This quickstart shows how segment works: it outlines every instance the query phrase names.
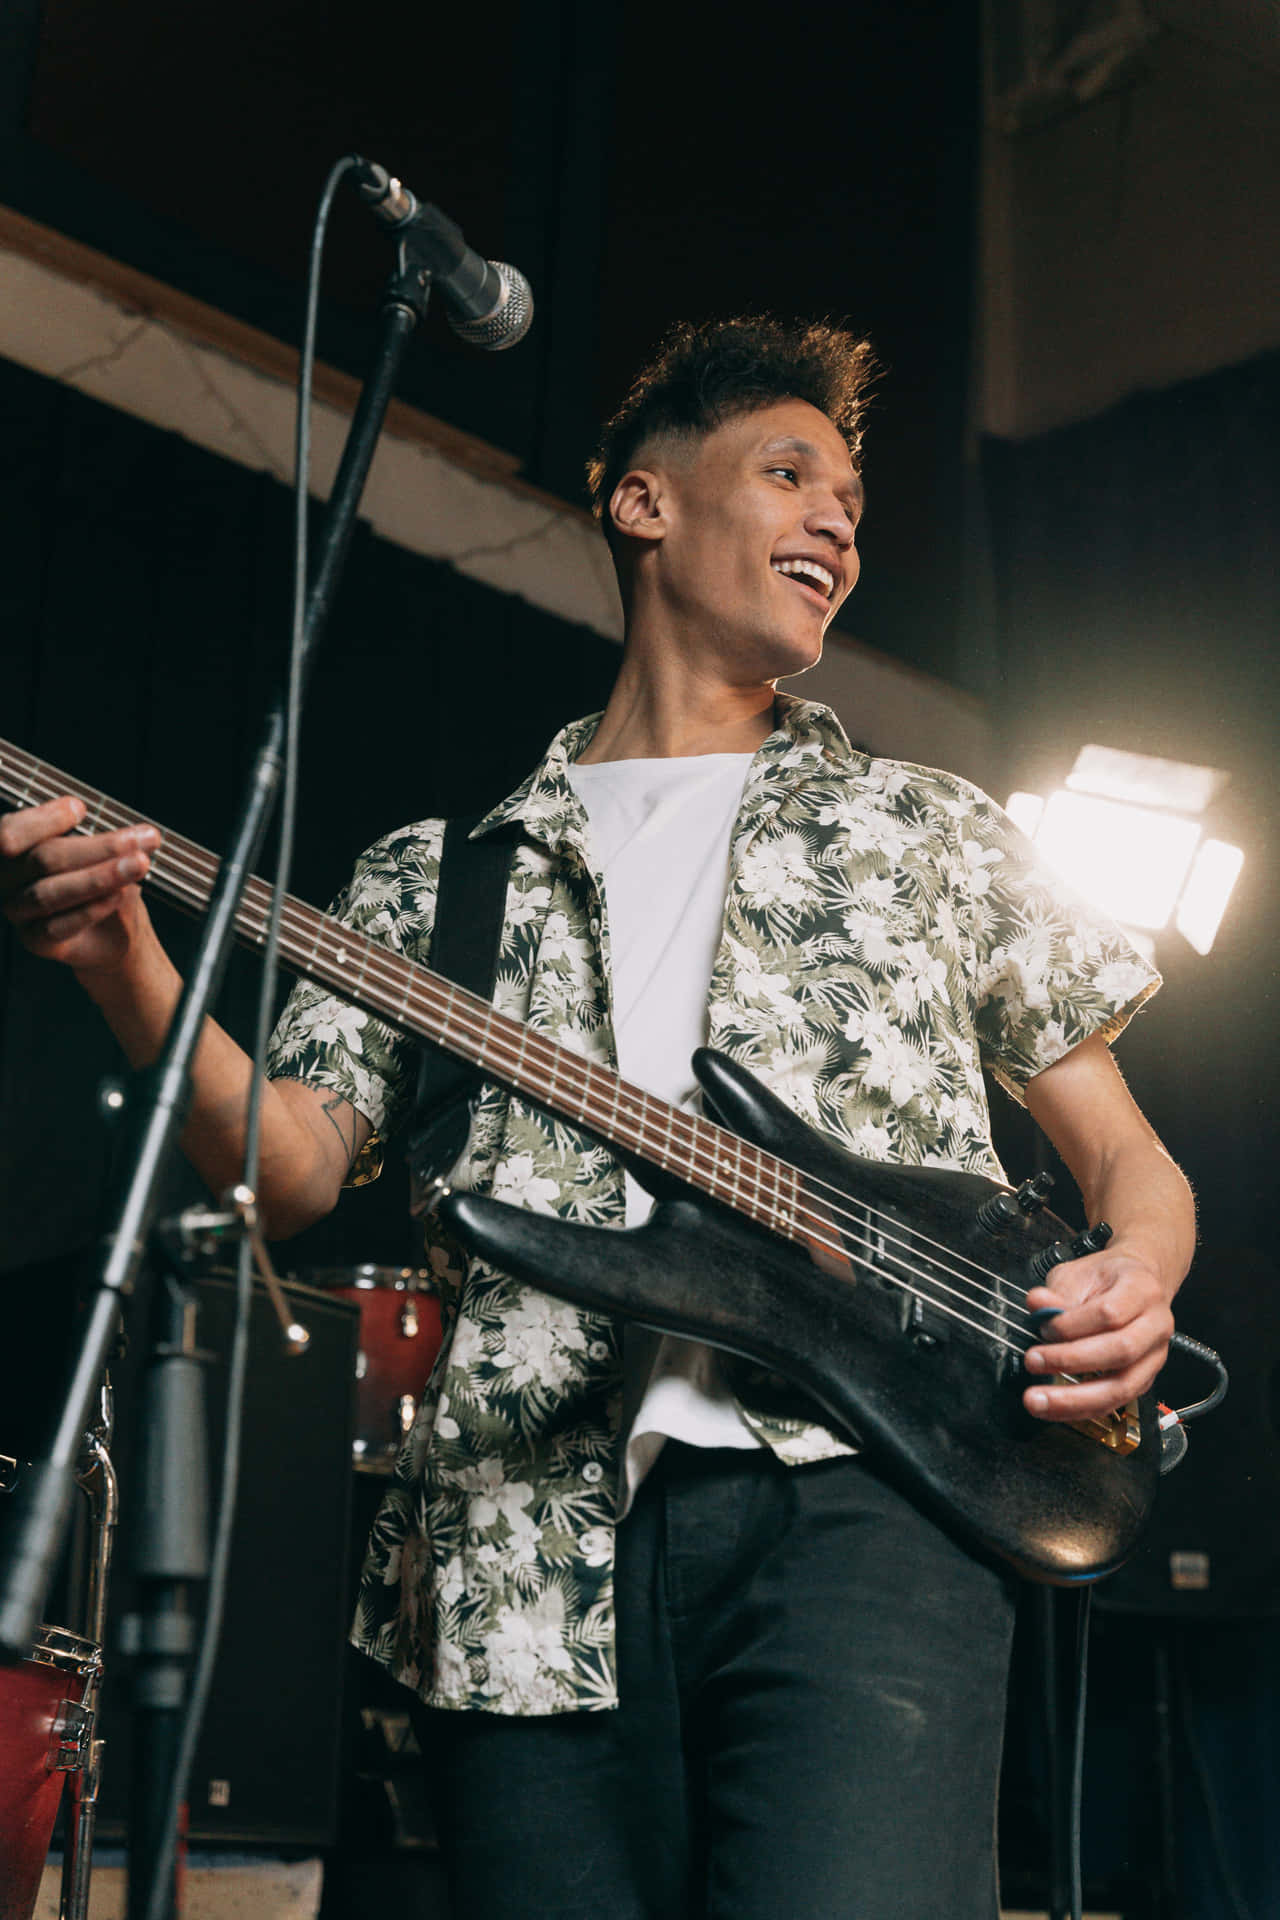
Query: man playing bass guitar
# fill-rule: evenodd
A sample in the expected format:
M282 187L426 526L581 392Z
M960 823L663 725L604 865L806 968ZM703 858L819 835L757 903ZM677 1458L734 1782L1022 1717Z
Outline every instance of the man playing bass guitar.
M512 842L495 1001L500 1010L677 1107L695 1103L690 1054L707 1043L749 1068L819 1133L866 1159L1001 1175L990 1140L982 1069L1025 1102L1075 1175L1090 1219L1113 1224L1109 1246L1052 1271L1027 1305L1062 1309L1026 1356L1025 1409L1051 1424L1106 1414L1148 1389L1163 1362L1194 1233L1190 1191L1127 1094L1107 1044L1159 982L1118 930L1064 890L997 806L957 777L856 752L829 711L776 689L819 659L826 627L856 582L867 345L836 329L752 319L677 329L606 427L589 477L627 610L622 665L605 713L566 726L527 781L477 828ZM471 1258L423 1216L450 1329L371 1539L353 1639L412 1689L459 1916L544 1920L993 1920L994 1812L1012 1612L1011 1581L910 1502L796 1388L697 1343L625 1329ZM76 835L84 804L66 797L0 820L4 910L32 950L69 964L138 1065L154 1058L180 989L138 891L159 840L156 830ZM409 1115L416 1070L411 1041L315 985L297 987L276 1030L264 1109L260 1199L275 1237L322 1217ZM484 1084L450 1185L596 1227L638 1222L649 1197L599 1143L518 1095ZM429 819L392 833L363 855L334 912L410 959L428 956L443 824ZM212 1022L200 1045L185 1150L215 1192L238 1176L249 1062Z

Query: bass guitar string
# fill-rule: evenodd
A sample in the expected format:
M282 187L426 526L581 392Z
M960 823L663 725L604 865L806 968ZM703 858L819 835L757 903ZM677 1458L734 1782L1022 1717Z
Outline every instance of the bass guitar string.
M171 835L167 837L169 859L159 858L155 863L163 869L172 869L172 880L180 884L188 869L192 875L192 891L195 901L200 902L201 881L211 881L216 865L213 857L191 843L182 841L181 836ZM838 1214L855 1230L861 1229L862 1221L843 1204L844 1197L840 1189L828 1182L807 1174L774 1156L766 1156L778 1167L796 1176L797 1180L821 1188L836 1197L839 1204L828 1211ZM989 1290L998 1302L997 1308L989 1308L977 1301L971 1301L939 1279L934 1283L942 1286L943 1290L979 1312L987 1313L1006 1326L1014 1315L1025 1315L1025 1310L1015 1301L1009 1300L999 1289ZM136 822L140 817L94 793L92 789L81 790L80 798L97 802L97 821L85 820L82 831L88 831L93 824L129 825ZM711 1128L711 1123L699 1117L685 1115L677 1109L671 1109L667 1131L670 1136L677 1128L686 1135L686 1146L694 1148L691 1158L695 1166L705 1159L705 1154L699 1152L698 1128ZM383 971L382 962L396 963L405 968L413 966L402 956L393 954L350 929L341 929L353 940L369 947L365 967L360 974L362 983L367 975L371 958L378 973ZM742 1199L743 1149L753 1156L761 1156L761 1151L742 1141L739 1136L716 1127L716 1135L723 1134L727 1142L731 1143L738 1162L737 1175L730 1184L738 1189L738 1199ZM521 1028L521 1065L531 1048L536 1052L549 1052L554 1044L543 1040L529 1029ZM1000 1277L962 1255L956 1256L944 1244L917 1230L917 1238L949 1255L949 1259L959 1258L978 1272L985 1274L999 1283ZM812 1230L809 1236L816 1244L838 1254L842 1249L824 1237L818 1230L820 1223L819 1217L801 1208ZM976 1287L976 1282L953 1266L936 1260L929 1261L937 1274L946 1273L966 1286ZM714 1181L717 1177L724 1183L724 1167L718 1156L713 1152L709 1167L699 1165L699 1170ZM915 1266L897 1254L888 1256L923 1281L933 1277L923 1268ZM867 1201L860 1204L867 1216L888 1224L893 1218ZM324 921L325 917L289 898L289 908L299 908L309 921ZM582 1072L589 1079L593 1071L591 1063L582 1061L579 1056L570 1056L571 1067ZM622 1119L616 1090L609 1115L617 1122ZM890 1231L885 1237L903 1248L910 1245L900 1234ZM644 1145L644 1121L642 1116L638 1123L640 1131L632 1145ZM761 1197L764 1193L764 1184L755 1176L749 1180ZM642 1106L647 1106L651 1099L642 1090L636 1089ZM776 1228L777 1222L767 1216L762 1224ZM63 785L74 788L81 788L81 783L67 780ZM472 1028L467 1035L474 1043L478 1037ZM614 1080L615 1089L626 1088L626 1083ZM158 881L168 877L164 871L155 875ZM490 1010L486 1007L483 1016L487 1024ZM590 1119L590 1102L588 1097L586 1119ZM768 1201L766 1197L763 1201L767 1215ZM450 990L456 1002L457 990ZM946 1311L942 1304L938 1302L939 1311ZM260 889L264 883L253 883ZM291 920L296 920L296 914L291 914ZM862 1245L869 1245L870 1241L864 1240ZM484 1044L484 1037L480 1037L480 1043ZM782 1192L779 1187L779 1204Z
M927 1270L910 1264L896 1256L891 1256L897 1265L923 1284L914 1288L897 1273L889 1272L870 1250L863 1257L854 1252L847 1239L834 1243L814 1236L814 1243L845 1258L853 1265L861 1266L886 1284L899 1288L945 1316L970 1327L988 1340L1020 1355L1025 1354L1027 1347L1009 1339L1003 1334L980 1324L939 1298L936 1293L922 1290L932 1281L935 1286L940 1285ZM944 1285L941 1291L951 1294L965 1306L980 1312L991 1312L977 1303L969 1301ZM865 1249L874 1249L874 1240L868 1237L856 1242Z

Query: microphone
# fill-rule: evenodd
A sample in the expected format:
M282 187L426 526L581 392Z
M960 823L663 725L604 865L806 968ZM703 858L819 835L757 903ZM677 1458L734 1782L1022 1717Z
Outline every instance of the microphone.
M436 206L421 201L380 165L361 160L354 171L360 197L378 220L396 234L413 236L413 260L427 270L449 305L449 324L462 339L490 351L507 349L525 336L533 317L533 296L525 276L507 263L488 261L468 246L458 226Z

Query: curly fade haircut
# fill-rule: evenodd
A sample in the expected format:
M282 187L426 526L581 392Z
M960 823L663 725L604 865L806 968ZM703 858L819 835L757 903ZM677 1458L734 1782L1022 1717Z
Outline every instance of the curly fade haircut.
M604 425L598 446L586 469L593 514L608 527L607 507L618 482L643 444L665 436L687 439L707 434L730 419L791 399L807 402L829 417L847 443L855 470L859 470L864 414L876 363L870 343L826 322L781 322L765 314L700 323L680 323L665 337L655 357L640 371L621 406Z

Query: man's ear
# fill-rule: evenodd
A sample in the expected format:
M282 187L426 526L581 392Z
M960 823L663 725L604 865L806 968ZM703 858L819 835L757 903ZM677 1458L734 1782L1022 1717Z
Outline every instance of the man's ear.
M668 522L668 505L666 489L660 476L651 470L636 469L626 473L619 481L610 499L608 512L614 529L627 538L655 542L664 536Z

